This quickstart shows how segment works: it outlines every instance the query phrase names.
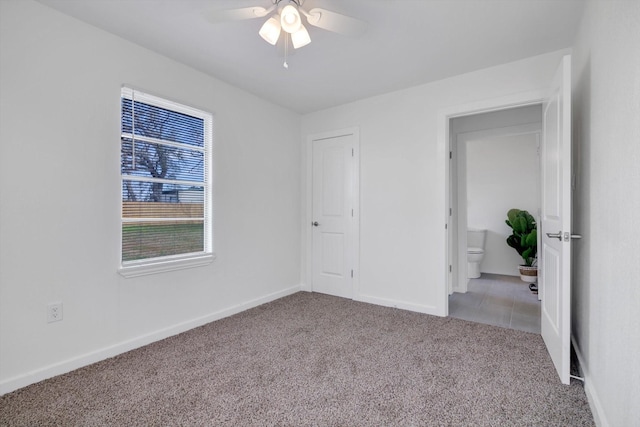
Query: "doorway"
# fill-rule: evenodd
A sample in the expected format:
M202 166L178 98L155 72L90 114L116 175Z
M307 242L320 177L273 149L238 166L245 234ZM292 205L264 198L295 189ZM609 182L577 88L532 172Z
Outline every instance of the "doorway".
M573 234L571 218L572 165L571 158L571 55L564 55L561 60L547 89L511 95L501 98L447 108L440 111L438 121L438 145L443 161L439 170L444 184L443 199L447 210L442 212L444 219L444 253L448 262L443 264L445 281L441 289L442 314L446 317L449 313L448 301L452 285L453 269L452 260L456 251L456 239L452 238L454 227L448 227L451 222L450 149L451 119L484 112L500 111L515 107L537 104L543 104L543 135L541 141L541 212L538 227L538 278L541 297L541 335L563 384L569 384L571 316L570 310L571 270L571 241L582 236Z
M450 212L451 236L450 243L451 277L449 293L449 313L453 317L533 332L540 333L540 309L537 295L532 295L526 283L520 280L517 267L522 262L517 253L504 242L511 231L505 223L506 213L512 208L527 210L538 219L540 208L540 173L539 150L542 127L542 109L540 103L496 111L457 117L450 120ZM467 254L467 229L480 231L484 241L482 260L478 271L468 271Z

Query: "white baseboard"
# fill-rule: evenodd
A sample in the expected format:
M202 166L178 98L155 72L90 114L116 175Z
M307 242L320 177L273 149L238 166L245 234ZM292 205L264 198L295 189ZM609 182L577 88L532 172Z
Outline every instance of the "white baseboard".
M354 300L388 307L392 307L415 312L437 316L443 316L437 311L437 307L433 306L423 305L410 303L389 299L370 296L364 295L359 295L358 297L354 297Z
M467 287L455 286L453 286L452 291L456 293L467 293L468 289Z
M580 348L577 344L574 336L572 335L571 339L584 379L584 388L588 401L596 426L601 427L610 427L610 425L606 418L599 398L595 389L592 384L588 366L586 363Z
M302 283L300 286L300 290L303 291L309 292L313 292L313 291L310 285L306 284L307 283Z
M229 307L207 315L184 322L107 347L75 357L4 380L0 384L0 396L18 389L80 368L118 355L126 352L212 322L295 293L301 290L301 286L295 286Z

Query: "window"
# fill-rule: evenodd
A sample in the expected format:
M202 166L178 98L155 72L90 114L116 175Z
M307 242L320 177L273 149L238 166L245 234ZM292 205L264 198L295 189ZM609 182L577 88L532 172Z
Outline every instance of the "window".
M121 274L127 277L205 264L213 260L212 239L211 153L212 147L212 116L208 113L124 87L121 93L121 166L122 217Z

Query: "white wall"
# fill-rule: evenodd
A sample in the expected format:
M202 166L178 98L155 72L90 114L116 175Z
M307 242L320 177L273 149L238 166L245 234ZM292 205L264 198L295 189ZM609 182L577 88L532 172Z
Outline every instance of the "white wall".
M511 207L527 210L536 217L540 204L539 186L540 182L538 147L538 135L542 128L540 104L523 107L456 118L452 120L452 139L458 145L457 152L458 161L463 163L459 176L467 188L461 188L461 193L466 194L467 210L465 229L467 225L472 228L482 228L487 230L484 259L481 265L481 272L488 273L519 276L517 266L523 262L517 252L506 244L506 239L512 230L505 224L506 214Z
M523 261L514 249L506 245L506 239L511 233L511 229L505 224L506 214L511 208L526 210L536 217L539 206L539 165L537 153L538 137L537 133L527 133L519 135L498 136L466 141L467 179L467 222L469 227L486 229L485 257L481 265L481 272L519 276L518 267Z
M13 389L178 332L299 289L300 217L300 116L32 1L0 1L0 336L0 394ZM215 122L214 172L216 260L209 266L129 279L117 275L120 195L119 170L120 87L124 83L213 113ZM45 306L54 300L64 303L64 321L46 324Z
M303 116L302 121L303 135L356 126L360 129L361 176L360 227L361 245L358 299L441 315L446 313L444 293L446 253L446 230L445 152L438 142L438 113L452 106L469 104L525 92L541 90L547 87L564 52L555 52L356 102Z
M589 1L576 42L572 64L574 118L573 122L575 165L577 186L574 196L574 230L582 234L584 238L574 245L574 280L572 312L574 338L586 380L585 387L599 426L635 426L640 424L640 365L637 358L640 353L640 262L640 234L637 227L640 210L640 1Z

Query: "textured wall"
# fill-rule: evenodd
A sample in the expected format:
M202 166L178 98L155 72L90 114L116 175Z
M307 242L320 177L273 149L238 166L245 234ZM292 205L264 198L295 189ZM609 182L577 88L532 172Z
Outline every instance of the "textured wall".
M573 54L574 158L577 185L574 197L575 230L584 236L574 247L573 327L575 340L582 360L586 378L586 389L601 425L630 426L640 424L640 365L636 362L640 349L640 309L639 265L640 234L634 227L640 215L640 1L590 1L587 7Z

